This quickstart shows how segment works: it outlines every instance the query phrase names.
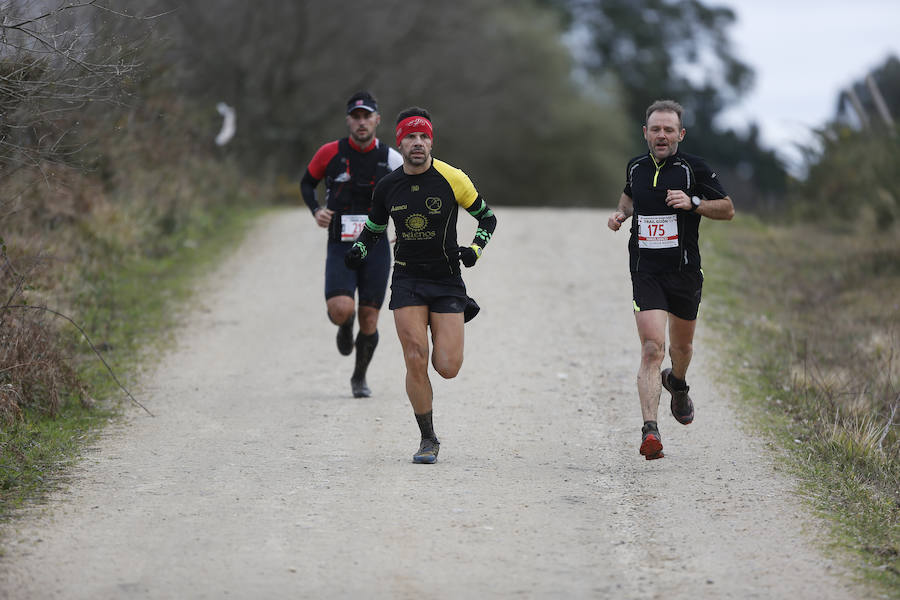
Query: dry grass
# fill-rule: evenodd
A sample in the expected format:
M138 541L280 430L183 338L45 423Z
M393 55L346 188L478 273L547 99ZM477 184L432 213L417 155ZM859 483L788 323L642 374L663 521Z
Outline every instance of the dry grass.
M106 419L116 401L93 403L87 392L100 399L122 396L118 377L127 383L129 372L145 345L153 343L169 324L172 300L189 292L192 269L209 263L239 232L250 213L272 195L224 156L213 156L209 141L198 142L196 132L184 130L183 123L192 121L177 104L163 101L132 108L126 118L116 119L115 115L83 115L80 133L103 142L80 155L80 164L49 163L3 172L0 208L0 294L0 515L29 498L41 496L66 458L77 456L83 440ZM95 345L103 352L103 361L91 350Z
M28 306L26 277L16 270L15 261L10 259L4 251L0 257L3 263L0 273L0 288L7 302L0 307L0 423L10 425L23 416L23 411L27 409L49 416L56 416L65 396L85 397L82 386L64 353L58 330L39 306Z
M756 400L769 433L779 439L818 507L836 520L839 543L860 554L864 571L896 592L900 587L900 401L900 236L897 231L841 231L809 226L771 227L740 219L728 227L707 227L708 239L716 248L704 254L711 272L724 281L710 289L715 317L729 329L734 352L742 357L743 368L736 372L745 397Z

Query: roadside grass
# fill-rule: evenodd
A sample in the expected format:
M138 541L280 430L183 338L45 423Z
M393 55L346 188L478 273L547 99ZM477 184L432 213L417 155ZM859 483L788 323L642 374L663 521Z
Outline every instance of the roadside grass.
M802 484L801 494L832 524L833 536L822 545L852 558L859 575L894 597L900 597L900 436L897 432L900 412L900 237L894 232L850 232L803 226L769 226L751 217L740 217L727 224L707 223L702 238L706 272L704 310L734 360L728 373L753 424L780 448L783 462Z
M257 190L244 189L226 202L197 203L179 215L178 225L156 237L154 249L135 249L146 236L127 231L135 222L120 218L101 224L106 239L100 244L93 235L70 236L80 241L65 249L71 259L50 266L51 274L38 277L43 281L58 280L55 288L35 290L33 304L50 306L49 296L64 305L64 312L82 327L121 383L128 388L169 341L182 310L194 293L196 279L213 268L230 249L235 247L255 219L265 210ZM0 392L0 405L11 407L7 417L0 420L0 521L10 518L18 509L41 500L65 478L68 469L98 436L104 425L119 414L124 404L130 401L77 329L60 319L53 324L77 377L77 383L60 390L57 406L45 406L46 390L31 390L6 404ZM129 243L114 244L109 241L117 236ZM80 223L82 230L91 225Z

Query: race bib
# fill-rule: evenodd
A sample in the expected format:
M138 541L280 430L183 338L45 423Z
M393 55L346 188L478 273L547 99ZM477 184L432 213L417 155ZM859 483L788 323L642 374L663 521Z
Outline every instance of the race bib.
M640 248L657 249L678 247L678 226L676 213L667 215L638 215L638 244Z
M341 216L341 242L351 242L357 239L363 228L367 219L367 215L345 214Z

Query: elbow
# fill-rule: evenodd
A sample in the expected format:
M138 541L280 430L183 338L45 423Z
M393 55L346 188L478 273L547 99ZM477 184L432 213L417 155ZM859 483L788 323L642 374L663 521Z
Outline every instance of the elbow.
M726 208L722 216L722 220L732 220L735 214L734 206L732 200L726 196L727 203Z

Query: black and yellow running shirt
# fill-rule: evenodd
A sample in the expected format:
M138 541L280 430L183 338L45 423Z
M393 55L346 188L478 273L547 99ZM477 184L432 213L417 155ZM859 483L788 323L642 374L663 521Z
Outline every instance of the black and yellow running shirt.
M719 199L727 195L718 178L702 158L678 152L659 163L649 152L634 158L628 162L624 193L633 200L633 214L629 240L630 270L634 272L648 272L652 273L687 270L699 271L701 267L699 248L699 233L700 215L694 212L671 208L666 203L667 190L682 190L689 196L697 196L703 199Z
M440 278L456 275L460 273L456 227L459 206L463 208L479 221L473 244L483 249L490 239L496 225L496 218L476 190L468 176L462 171L440 160L432 159L432 166L425 173L411 175L398 168L380 180L374 188L372 205L367 222L358 240L364 249L372 246L387 228L389 218L393 220L397 238L394 253L395 271L404 272L417 277Z

